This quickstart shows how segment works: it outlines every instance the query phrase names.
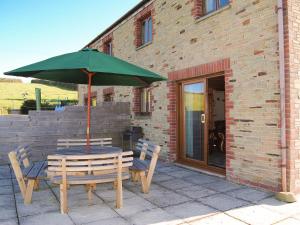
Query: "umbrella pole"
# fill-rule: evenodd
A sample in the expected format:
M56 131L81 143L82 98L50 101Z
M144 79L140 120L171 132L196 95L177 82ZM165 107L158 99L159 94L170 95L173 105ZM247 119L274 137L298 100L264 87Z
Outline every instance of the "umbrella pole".
M91 116L91 88L92 76L95 74L91 73L87 73L88 77L88 101L87 118L87 122L86 139L86 143L89 148L90 146L90 132Z

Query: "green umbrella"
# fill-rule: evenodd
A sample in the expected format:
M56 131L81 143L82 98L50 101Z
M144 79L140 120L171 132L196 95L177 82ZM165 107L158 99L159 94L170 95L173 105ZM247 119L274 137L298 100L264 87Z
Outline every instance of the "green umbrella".
M95 49L86 48L77 52L70 53L54 57L7 72L3 73L6 75L28 77L61 82L79 84L88 84L88 99L87 132L87 145L89 145L90 135L90 115L91 93L91 85L102 86L147 86L153 82L166 80L167 79L157 74L117 58L110 56Z

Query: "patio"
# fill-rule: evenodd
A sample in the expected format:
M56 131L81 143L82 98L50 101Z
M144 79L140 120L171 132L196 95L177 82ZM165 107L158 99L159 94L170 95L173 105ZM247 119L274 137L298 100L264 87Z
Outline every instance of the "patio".
M231 183L220 178L185 169L175 165L159 162L157 166L149 194L141 194L140 185L125 180L123 189L124 199L124 206L120 209L115 209L115 192L111 184L97 185L97 189L93 194L93 205L88 205L87 195L83 186L73 187L68 191L70 212L65 215L60 214L59 207L59 189L46 182L42 182L40 191L33 193L32 205L24 205L17 183L9 166L0 166L0 225L12 225L19 224L23 225L88 224L118 225L135 224L183 224L187 225L216 224L236 225L243 224L300 224L300 203L285 204L274 199L274 194Z

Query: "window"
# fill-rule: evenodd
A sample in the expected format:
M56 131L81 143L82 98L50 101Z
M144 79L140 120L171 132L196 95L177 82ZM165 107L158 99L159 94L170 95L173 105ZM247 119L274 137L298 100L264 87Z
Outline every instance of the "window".
M229 0L204 0L205 4L205 14L208 14L217 10L229 4Z
M104 94L103 97L104 102L113 102L113 93L106 93L108 94Z
M91 96L91 106L96 106L97 104L97 97L95 96ZM89 105L88 104L88 98L86 97L84 101L85 102L85 106Z
M91 106L96 106L97 104L97 92L92 92L91 95ZM88 94L84 94L84 105L87 106L88 104Z
M141 44L143 45L152 41L152 17L150 16L148 17L144 20L142 22L142 27L141 38L142 42Z
M141 108L140 111L142 113L150 113L150 100L151 102L150 97L151 99L150 93L150 89L148 88L144 88L142 89L141 90L141 94L140 98L141 97L140 101L141 105L140 103Z
M113 52L112 51L112 41L110 41L112 40L108 41L104 43L104 52L109 55L112 56Z

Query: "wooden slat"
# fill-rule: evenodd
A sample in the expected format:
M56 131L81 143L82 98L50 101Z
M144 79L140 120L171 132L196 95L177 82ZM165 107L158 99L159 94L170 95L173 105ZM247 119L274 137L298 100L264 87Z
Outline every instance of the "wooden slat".
M117 159L115 158L112 159L104 160L83 161L67 161L66 164L68 166L72 166L95 165L101 165L106 164L117 163ZM58 166L62 164L58 161L53 161L49 160L48 163L49 166ZM123 158L123 162L129 162L133 160L133 157L125 157L127 158Z
M81 184L100 183L104 183L111 182L115 181L117 176L115 172L115 175L109 174L94 176L93 175L87 176L67 176L67 183L72 185L77 184ZM51 179L51 180L53 183L60 184L62 181L61 176L56 176ZM129 179L129 174L127 173L123 173L122 178L123 180L128 179Z
M99 159L103 159L117 157L117 154L119 153L110 153L106 154L99 154L81 155L50 155L48 156L48 160L60 160L64 158L66 158L68 160L76 160ZM128 156L133 155L133 152L131 151L127 151L129 152L122 152L122 156Z
M66 167L66 171L69 172L76 172L93 171L108 170L112 170L117 168L117 164L111 164L111 165L93 166L89 166L83 167L85 166L79 166L69 167L71 166ZM57 172L61 171L61 167L59 167L49 166L48 169L50 171L57 171ZM128 163L123 163L123 167L128 167L132 166L132 162L126 162Z

